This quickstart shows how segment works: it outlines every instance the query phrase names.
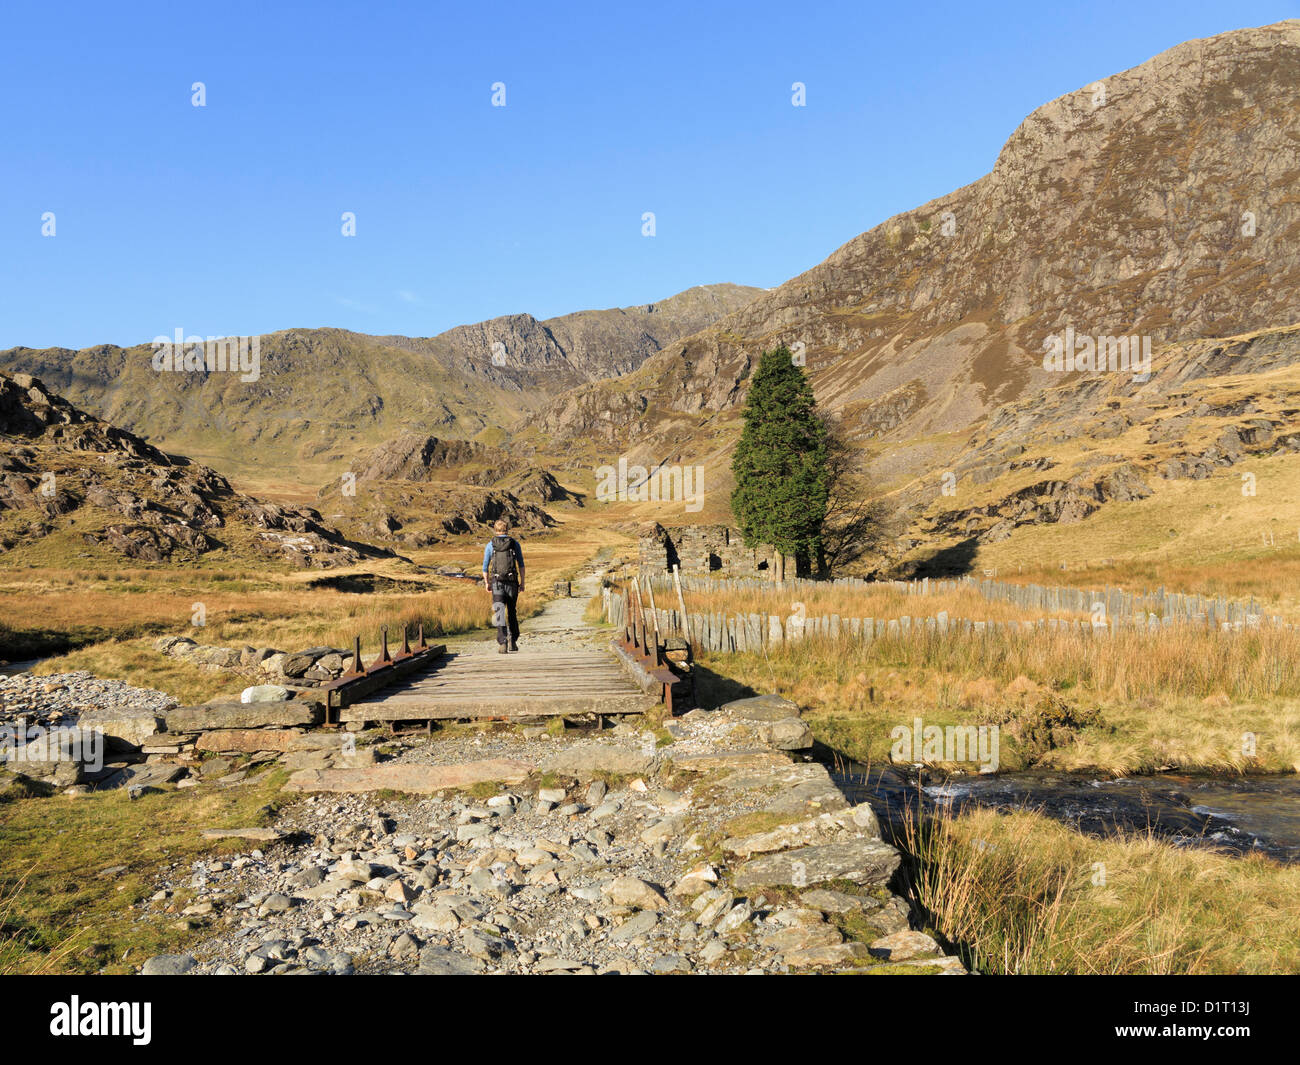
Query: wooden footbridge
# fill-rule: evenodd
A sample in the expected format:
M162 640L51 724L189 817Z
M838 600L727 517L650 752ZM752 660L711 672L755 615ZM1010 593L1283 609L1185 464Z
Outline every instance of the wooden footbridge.
M679 707L684 696L680 678L667 668L657 636L634 624L605 646L547 645L546 636L580 630L583 600L575 599L554 602L543 615L524 623L519 652L501 655L493 639L459 643L452 651L445 645L427 645L421 628L414 641L403 633L402 650L390 654L386 630L381 654L368 667L362 664L359 638L355 642L351 670L325 688L328 724L420 722L463 719L515 719L556 716L641 714L665 704L671 713L676 689Z

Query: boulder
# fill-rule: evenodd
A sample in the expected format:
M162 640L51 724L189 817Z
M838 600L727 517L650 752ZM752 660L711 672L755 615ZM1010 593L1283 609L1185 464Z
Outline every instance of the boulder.
M658 911L667 907L667 901L659 889L645 881L629 876L621 876L602 886L601 891L613 905L653 911Z
M877 839L860 839L805 847L752 860L737 870L734 879L736 890L742 891L771 886L803 887L832 880L846 880L861 885L875 887L887 885L900 863L900 855L895 848Z
M869 949L872 956L893 962L905 961L916 958L940 954L941 950L936 941L929 936L915 930L903 930L880 938L872 942Z
M152 710L137 707L133 708L103 708L81 713L78 718L79 728L101 731L110 750L133 750L139 748L146 739L161 731L166 731L162 715Z
M799 705L776 694L766 694L758 696L737 700L724 704L716 711L743 720L761 722L774 722L800 715Z
M314 660L310 655L300 653L286 656L280 666L280 670L286 677L300 677L312 667Z
M287 700L290 694L289 690L281 685L271 684L260 684L245 688L241 693L240 703L267 702L275 702Z
M813 747L814 739L812 730L804 721L797 717L788 717L779 720L768 722L759 722L754 725L754 731L760 741L779 750L805 750Z
M723 840L723 851L743 857L779 851L793 847L850 838L880 838L878 822L870 806L863 804L848 810L825 814L813 819L780 826L772 830Z
M173 976L186 974L197 966L197 960L190 954L164 954L149 958L144 964L141 970L141 975L156 975Z
M784 953L782 959L785 964L793 968L817 967L857 963L866 960L869 956L868 949L861 943L851 941L837 944L817 945Z
M173 782L186 775L187 771L185 767L166 763L156 763L124 767L113 772L96 785L96 789L109 790L125 787L133 790L137 789L154 788Z

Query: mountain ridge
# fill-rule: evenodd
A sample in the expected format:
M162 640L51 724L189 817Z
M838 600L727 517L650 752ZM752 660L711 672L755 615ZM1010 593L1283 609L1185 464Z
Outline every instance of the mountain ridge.
M1005 142L989 175L889 219L845 243L824 260L695 335L677 341L616 382L596 382L560 396L525 420L517 437L541 451L566 449L597 464L620 452L642 460L724 462L737 435L748 380L761 352L784 342L803 358L819 404L868 460L872 480L897 501L907 522L931 504L942 477L965 459L973 437L1011 403L1030 406L1062 385L1062 375L1043 366L1044 346L1069 327L1095 338L1137 336L1165 355L1193 342L1292 326L1300 316L1300 20L1185 43L1102 81L1106 96L1099 103L1096 83L1049 101L1030 113ZM1079 430L1090 392L1069 389L1063 423ZM944 531L933 521L914 546ZM897 491L918 481L922 490Z
M237 374L206 372L157 374L151 367L151 345L98 345L80 350L13 348L0 353L0 370L31 374L76 405L167 447L222 466L232 473L253 471L270 463L290 470L301 484L317 484L344 471L351 456L409 430L467 439L482 433L499 436L522 414L550 394L596 378L627 372L665 344L745 302L759 290L731 284L693 287L659 302L627 308L581 311L547 320L517 314L457 327L431 338L379 337L331 327L282 330L259 337L259 379L243 383Z

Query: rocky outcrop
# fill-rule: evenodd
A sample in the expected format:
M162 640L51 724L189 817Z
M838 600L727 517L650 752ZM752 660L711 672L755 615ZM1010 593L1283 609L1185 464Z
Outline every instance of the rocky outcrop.
M458 480L452 470L472 463L489 474L495 481L509 469L508 455L501 450L466 440L446 440L414 433L405 433L361 456L356 465L357 482L380 480L423 481L437 479Z
M1294 431L1294 413L1300 405L1300 327L1253 333L1230 342L1202 341L1174 344L1157 353L1149 381L1138 382L1126 377L1065 382L1038 395L1001 406L971 438L963 458L953 466L947 492L940 476L910 486L899 495L901 505L915 515L903 540L915 547L948 536L997 543L1023 525L1081 522L1108 503L1137 501L1151 496L1161 480L1202 479L1255 457L1300 455L1300 434ZM1079 447L1062 452L1062 443L1078 441Z
M361 540L388 542L418 549L463 534L490 535L493 522L504 517L515 530L539 530L555 526L555 519L541 507L521 500L508 491L448 482L371 481L363 493L344 495L336 483L321 491L322 504L334 520Z
M269 558L297 566L327 568L385 554L366 544L349 542L315 510L263 502L235 491L224 477L209 468L163 452L143 440L80 411L29 376L0 374L0 433L7 450L0 462L0 547L9 549L65 530L82 544L106 548L117 555L144 562L188 561L225 547L229 538L252 536L252 546Z

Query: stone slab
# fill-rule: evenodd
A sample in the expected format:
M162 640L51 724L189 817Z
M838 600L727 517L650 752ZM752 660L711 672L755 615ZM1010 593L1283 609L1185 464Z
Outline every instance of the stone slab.
M309 726L319 723L321 710L319 704L293 700L284 702L256 703L222 702L174 708L162 714L167 732L202 732L219 729L253 729L271 727Z
M416 794L431 794L447 789L467 787L480 782L520 783L533 771L533 766L520 760L501 758L445 766L401 764L388 764L362 768L306 769L293 773L284 789L289 791L312 792L360 793L387 790Z

